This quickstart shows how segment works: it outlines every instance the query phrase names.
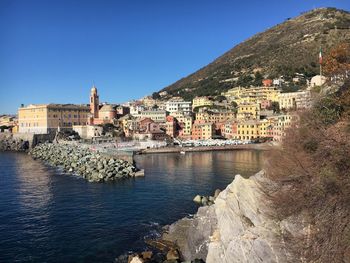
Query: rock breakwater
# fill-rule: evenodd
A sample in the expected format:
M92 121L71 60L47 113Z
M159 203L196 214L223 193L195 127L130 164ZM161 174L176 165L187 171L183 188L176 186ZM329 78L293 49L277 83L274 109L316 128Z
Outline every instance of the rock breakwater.
M136 176L140 174L137 168L129 162L100 154L99 152L94 152L87 148L79 147L80 145L43 143L33 148L29 153L34 159L42 160L50 165L61 168L66 172L78 175L86 179L90 182L98 182L113 181Z

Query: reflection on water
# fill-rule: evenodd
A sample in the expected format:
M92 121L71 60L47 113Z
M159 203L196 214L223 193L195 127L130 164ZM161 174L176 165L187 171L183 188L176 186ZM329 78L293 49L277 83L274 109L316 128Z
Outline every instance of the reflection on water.
M145 178L127 180L116 183L92 184L80 178L62 174L56 169L48 167L25 154L13 153L0 153L0 262L112 262L115 257L128 251L143 249L143 237L155 233L159 226L167 224L196 211L197 207L192 200L196 194L212 194L216 188L224 189L233 179L235 174L250 176L260 169L262 162L262 153L255 151L233 151L231 152L212 152L177 154L166 154L137 156L137 165L145 169Z

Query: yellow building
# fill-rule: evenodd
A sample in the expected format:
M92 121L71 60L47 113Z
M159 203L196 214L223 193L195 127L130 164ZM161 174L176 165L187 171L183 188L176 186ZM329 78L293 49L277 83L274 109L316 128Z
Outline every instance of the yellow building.
M237 139L244 140L251 140L256 139L260 137L260 125L259 121L253 120L249 120L245 121L242 121L238 123L237 128Z
M274 101L278 101L279 97L280 91L274 87L267 87L263 86L261 87L252 87L248 88L238 87L233 88L222 94L223 95L227 97L229 101L234 101L238 104L245 103L258 103L261 101L267 100Z
M180 136L190 136L192 131L193 118L192 115L185 114L182 112L175 112L170 115L177 119L178 122L183 124L182 127L182 129L180 133Z
M246 88L242 87L235 87L227 91L222 93L221 95L225 96L227 98L238 98L245 92Z
M232 111L217 111L205 110L197 112L196 115L196 120L204 122L208 122L217 123L228 121L227 120L235 118L235 113Z
M206 97L195 97L192 102L192 109L197 108L195 107L209 106L213 105L213 101L209 99L209 98L205 96Z
M239 120L258 119L259 119L260 113L260 105L258 104L242 104L237 106L237 119Z
M90 109L89 106L82 105L64 104L42 104L34 105L32 104L26 107L22 107L18 109L18 117L19 133L27 133L46 134L51 132L55 132L59 127L63 129L72 129L72 125L83 125L87 124L90 113Z
M273 124L273 121L269 119L264 119L259 122L259 137L269 137L268 128L269 126Z

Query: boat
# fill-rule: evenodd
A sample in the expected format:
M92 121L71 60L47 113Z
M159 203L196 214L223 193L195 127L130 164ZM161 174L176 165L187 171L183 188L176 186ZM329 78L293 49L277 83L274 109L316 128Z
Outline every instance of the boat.
M180 151L180 154L185 154L187 152L183 151Z

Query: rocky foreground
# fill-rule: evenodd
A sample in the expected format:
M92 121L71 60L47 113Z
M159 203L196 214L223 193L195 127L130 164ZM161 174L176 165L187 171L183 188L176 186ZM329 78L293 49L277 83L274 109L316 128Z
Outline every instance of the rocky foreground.
M190 261L196 259L201 259L208 263L257 262L300 262L300 259L296 259L291 257L285 244L282 233L288 233L290 237L307 238L307 227L300 218L288 218L281 221L275 220L276 216L265 187L274 187L273 183L266 178L264 172L262 171L247 179L237 175L232 183L216 197L214 205L200 207L193 218L184 218L169 226L167 231L164 233L160 242L172 242L176 244L181 254L182 261Z
M33 148L29 153L33 158L42 160L53 166L62 168L66 172L78 175L86 179L90 182L98 182L113 181L136 176L142 176L143 172L138 170L134 165L126 161L118 159L112 157L104 156L97 152L93 152L89 149L70 144L61 144L43 143Z

